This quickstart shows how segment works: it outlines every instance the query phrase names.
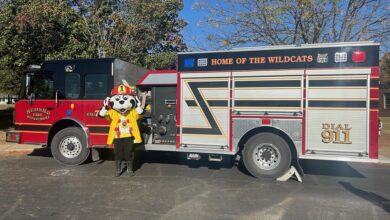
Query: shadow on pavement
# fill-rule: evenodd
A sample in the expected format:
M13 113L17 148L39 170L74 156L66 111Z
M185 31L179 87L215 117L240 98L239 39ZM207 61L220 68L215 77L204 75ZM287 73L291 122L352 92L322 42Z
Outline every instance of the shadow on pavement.
M33 156L48 157L52 157L52 155L50 149L51 148L36 148L29 154L27 155L29 156Z
M252 176L247 170L243 164L242 160L240 161L236 160L234 156L225 156L221 162L208 161L207 155L203 154L200 160L187 160L186 153L156 151L150 151L136 150L135 155L134 167L136 170L141 168L144 163L149 163L172 164L187 166L190 168L195 168L206 167L217 170L223 168L230 168L237 166L238 170L247 175ZM305 174L312 175L336 176L345 177L366 178L362 174L349 165L348 162L318 160L299 160ZM106 161L114 161L114 156L113 149L98 149L100 158L101 159L95 163L102 164ZM31 153L27 156L53 157L49 148L37 148ZM89 159L87 163L92 162Z
M314 160L313 160L300 160L300 163L302 167L305 174L314 175L335 176L345 177L366 178L362 174L350 166L347 162L337 161Z
M147 163L173 164L188 166L189 168L193 168L208 167L209 169L213 169L217 170L223 168L231 168L236 165L237 165L237 161L235 161L233 156L225 156L221 162L217 162L209 161L207 155L201 155L201 160L187 160L185 153L170 152L152 151L145 152L143 151L136 152L143 156L139 156L140 162L139 167L142 167L142 164Z
M372 192L368 192L357 188L353 186L348 182L339 181L339 184L343 186L345 189L353 194L362 198L381 208L388 213L390 213L390 200L387 199L383 197Z
M245 175L252 176L245 168L242 162L235 160L235 156L225 156L221 162L217 162L209 161L207 155L203 154L200 160L187 160L185 153L171 152L156 151L152 151L136 150L135 153L134 169L136 170L140 169L145 163L173 164L187 166L190 168L195 168L205 167L216 170L223 168L231 168L237 166L238 170L245 174ZM114 161L114 156L113 149L99 149L100 160L95 163L102 164L106 161Z

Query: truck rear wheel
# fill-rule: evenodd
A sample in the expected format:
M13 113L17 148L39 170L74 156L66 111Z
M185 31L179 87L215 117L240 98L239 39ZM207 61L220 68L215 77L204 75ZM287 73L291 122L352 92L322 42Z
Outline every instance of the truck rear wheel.
M59 163L67 165L77 165L81 164L86 161L90 154L90 150L87 146L86 136L84 135L84 131L78 127L68 127L58 132L54 137L51 143L51 151L53 156Z
M292 155L289 147L285 140L281 137L275 134L271 133L259 133L259 134L252 136L247 142L243 151L243 158L244 164L248 171L254 176L258 178L275 178L279 177L285 173L289 169L291 162Z

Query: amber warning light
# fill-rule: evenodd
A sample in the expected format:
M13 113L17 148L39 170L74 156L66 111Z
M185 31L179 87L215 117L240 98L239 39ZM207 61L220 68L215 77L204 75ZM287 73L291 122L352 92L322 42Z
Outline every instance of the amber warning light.
M361 62L365 62L366 60L366 53L362 51L356 51L352 53L352 62L356 62L360 63Z

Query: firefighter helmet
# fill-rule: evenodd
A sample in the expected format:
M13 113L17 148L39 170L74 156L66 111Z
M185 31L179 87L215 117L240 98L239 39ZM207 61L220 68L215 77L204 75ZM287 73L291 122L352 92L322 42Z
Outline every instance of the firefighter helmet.
M133 87L134 88L124 85L118 85L113 88L111 92L111 96L118 95L135 95L135 88Z

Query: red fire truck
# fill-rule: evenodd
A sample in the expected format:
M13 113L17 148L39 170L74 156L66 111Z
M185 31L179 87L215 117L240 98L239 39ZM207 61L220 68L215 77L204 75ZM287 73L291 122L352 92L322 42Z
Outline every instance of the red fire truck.
M292 165L299 168L299 159L317 159L351 161L377 161L378 155L379 44L371 42L354 42L348 43L314 44L307 45L243 48L224 51L190 52L178 54L178 70L152 71L115 59L47 61L39 68L26 71L26 96L15 105L15 130L7 134L7 141L38 144L50 147L54 158L62 164L75 165L83 163L96 148L107 148L106 141L108 130L108 122L95 116L101 107L103 100L114 86L125 80L131 85L136 85L138 90L149 93L147 101L149 107L142 120L143 146L146 150L184 152L188 159L199 159L202 154L214 161L220 161L224 157L240 154L247 169L253 176L275 178L287 173Z

